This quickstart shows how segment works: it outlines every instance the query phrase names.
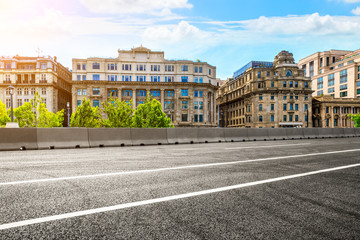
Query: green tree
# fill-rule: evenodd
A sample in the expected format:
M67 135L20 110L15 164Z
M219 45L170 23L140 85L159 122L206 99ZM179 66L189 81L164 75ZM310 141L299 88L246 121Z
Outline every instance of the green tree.
M132 121L132 116L133 112L132 105L118 99L115 100L111 98L108 102L104 102L103 105L103 112L106 114L107 118L103 120L103 124L105 127L112 128L124 128L131 127Z
M58 127L62 127L64 119L64 109L56 113L51 112L46 108L46 104L41 101L43 100L36 91L34 98L29 102L24 103L23 105L15 109L14 108L14 113L15 121L17 121L20 127L38 127L45 128Z
M360 127L360 113L356 114L350 114L351 118L351 122L352 121L354 122L354 126L356 127Z
M1 99L0 102L0 127L2 127L6 125L6 122L10 122L11 120L7 113L5 104L1 102Z
M144 103L145 104L140 104L135 111L133 115L133 118L132 127L137 128L166 128L173 127L173 125L171 125L171 119L167 117L165 113L162 110L161 103L155 99L152 99L152 98L148 96Z
M91 103L89 99L84 99L82 103L82 104L77 107L75 112L71 115L70 126L73 127L82 127L93 128L97 128L101 127L102 119L101 113L99 108L91 106Z

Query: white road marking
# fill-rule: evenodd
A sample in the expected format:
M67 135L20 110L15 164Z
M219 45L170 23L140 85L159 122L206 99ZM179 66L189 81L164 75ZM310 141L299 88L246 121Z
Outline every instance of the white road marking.
M269 145L257 146L245 147L241 147L227 148L224 149L228 150L235 150L240 149L257 148L264 148L281 147L288 146L305 145L309 145L312 143L302 143L300 144L292 144L276 145Z
M123 175L127 175L144 173L148 173L166 171L179 170L183 169L200 168L217 166L228 165L243 163L276 160L283 159L304 157L324 155L343 153L360 151L360 149L352 149L348 150L334 151L329 152L317 153L306 154L285 156L265 158L260 159L226 162L210 163L206 164L190 165L175 167L162 168L152 169L139 170L119 172L108 173L88 175L76 176L64 177L56 178L38 179L18 181L10 182L6 182L0 183L0 186L13 185L34 183L55 181L68 180L80 179L102 177L116 176Z
M308 176L323 173L345 169L349 168L360 167L360 162L359 164L355 164L343 166L332 168L309 172L291 175L275 178L263 180L252 182L229 186L188 193L164 197L122 204L111 206L92 209L68 213L51 216L44 217L9 223L4 224L0 225L0 230L8 229L18 227L47 222L58 220L71 218L100 213L117 210L134 207L152 204L169 201L193 197L203 195L215 193L248 187L263 184L286 180L296 178Z

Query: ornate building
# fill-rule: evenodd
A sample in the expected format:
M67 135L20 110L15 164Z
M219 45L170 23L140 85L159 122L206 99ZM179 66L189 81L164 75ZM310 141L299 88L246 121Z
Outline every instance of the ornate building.
M118 58L99 58L73 59L72 84L72 110L75 111L76 107L81 104L84 98L89 98L94 106L102 107L102 103L108 101L110 97L116 98L131 103L134 108L143 102L148 94L160 101L164 112L171 118L172 122L175 126L216 126L216 117L215 94L217 89L216 74L216 68L204 62L196 62L184 60L168 60L164 59L164 52L151 50L141 46L130 50L118 50Z
M312 88L314 91L313 96L330 95L336 98L353 98L360 97L360 48L359 50L353 51L332 50L315 53L299 61L299 67L303 69L307 77L311 77L312 83Z
M360 113L360 98L335 98L328 95L324 95L320 96L313 97L313 123L314 127L331 128L350 128L354 127L354 122L351 121L350 114L356 114Z
M5 104L8 109L10 106L10 92L8 88L11 84L15 88L13 96L14 108L21 106L23 103L28 102L33 98L37 91L43 99L49 111L56 112L62 109L66 109L67 102L71 102L71 72L57 61L57 57L27 57L15 56L13 57L0 57L0 100Z
M286 127L312 127L311 114L311 109L312 97L311 82L310 78L304 77L304 71L297 66L294 61L293 54L286 51L282 51L275 57L274 62L266 62L252 61L234 73L234 77L230 79L219 88L217 101L219 113L219 125L223 127L271 128Z

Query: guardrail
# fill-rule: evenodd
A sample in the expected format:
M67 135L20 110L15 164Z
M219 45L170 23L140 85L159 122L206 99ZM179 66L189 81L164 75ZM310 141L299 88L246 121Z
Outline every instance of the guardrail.
M75 148L84 148L150 145L175 144L210 143L223 142L257 141L278 140L305 139L341 138L350 137L360 137L360 128L264 128L260 129L230 128L167 128L159 129L151 128L147 129L125 128L112 129L108 128L96 128L98 129L79 128L0 128L0 150L25 150L48 149Z

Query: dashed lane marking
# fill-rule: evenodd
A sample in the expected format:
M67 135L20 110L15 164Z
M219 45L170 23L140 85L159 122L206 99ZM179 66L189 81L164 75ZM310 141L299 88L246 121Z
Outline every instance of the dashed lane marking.
M305 145L309 145L312 143L302 143L300 144L292 144L276 145L269 145L257 146L241 147L225 148L227 150L236 150L241 149L258 148L268 148L279 147L290 146Z

